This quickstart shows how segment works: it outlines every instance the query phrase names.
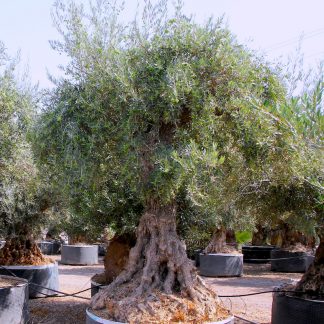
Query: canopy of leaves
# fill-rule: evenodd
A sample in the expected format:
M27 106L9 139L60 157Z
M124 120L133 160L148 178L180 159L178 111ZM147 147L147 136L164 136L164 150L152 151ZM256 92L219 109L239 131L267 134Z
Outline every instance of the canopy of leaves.
M48 188L41 182L34 162L30 144L27 137L28 130L34 118L35 112L36 102L33 98L34 92L24 84L17 81L15 74L16 61L9 59L6 54L2 43L0 43L0 159L0 236L29 235L36 232L46 218L44 212L48 209L49 195Z
M66 78L57 82L57 87L48 97L36 131L37 154L42 164L52 173L69 198L75 211L81 214L92 214L114 222L117 228L135 224L143 209L152 200L164 205L174 201L181 195L189 206L200 211L201 218L210 215L215 221L242 228L254 222L255 206L262 194L269 192L269 184L275 187L290 186L292 181L298 185L311 175L311 154L278 108L285 103L285 92L273 70L259 58L237 43L234 37L220 22L199 25L176 10L173 18L166 15L166 1L161 1L155 6L150 4L145 8L142 25L136 20L128 25L120 25L118 17L121 8L101 0L87 12L73 2L57 1L54 18L64 40L53 42L53 48L70 56L70 63L65 67Z

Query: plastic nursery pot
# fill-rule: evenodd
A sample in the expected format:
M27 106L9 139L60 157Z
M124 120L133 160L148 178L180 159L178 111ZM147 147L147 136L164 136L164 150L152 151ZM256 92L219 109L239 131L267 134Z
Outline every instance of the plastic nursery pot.
M112 321L113 320L108 320L98 316L93 313L92 312L90 308L89 307L86 311L86 324L99 324L97 323L104 324L125 324L127 323ZM221 321L220 321L205 323L208 324L234 324L234 316L231 316L226 319Z
M53 255L57 255L61 253L61 251L62 243L59 241L53 241L53 249L52 251Z
M27 280L19 278L15 278L11 276L0 275L0 323L21 324L27 323L29 318L28 305L28 284Z
M44 297L44 295L56 295L57 293L51 290L58 290L59 288L58 267L57 263L48 263L50 264L36 266L32 265L7 266L3 266L0 270L0 274L7 275L12 273L18 277L28 280L30 282L29 287L29 298Z
M268 245L262 246L255 246L243 245L242 248L243 257L243 261L247 263L266 263L270 262L269 259L271 259L271 251L276 248L276 247L272 245L266 246Z
M271 324L317 324L324 323L324 301L316 300L310 300L292 296L288 296L283 293L277 292L273 293L272 311L272 315Z
M53 242L45 241L40 241L42 242L38 242L37 244L40 249L42 253L43 254L48 255L52 255L53 253Z
M107 285L103 285L97 282L95 277L97 276L95 274L92 278L91 276L91 297L92 297L96 294L102 289L106 287L108 284Z
M305 272L313 261L315 257L305 252L292 252L284 250L279 249L271 250L271 259L278 259L276 260L271 260L271 271L284 272Z
M243 273L243 254L229 254L225 253L209 254L202 254L201 252L200 257L200 268L199 266L200 275L204 276L215 277L228 277L241 276Z
M61 264L78 265L89 265L98 264L98 246L96 245L64 245L62 246L61 255Z
M106 250L106 245L101 243L97 243L93 244L98 246L98 256L105 256Z
M194 251L194 254L195 266L198 267L200 266L200 254L202 253L203 249L198 249Z

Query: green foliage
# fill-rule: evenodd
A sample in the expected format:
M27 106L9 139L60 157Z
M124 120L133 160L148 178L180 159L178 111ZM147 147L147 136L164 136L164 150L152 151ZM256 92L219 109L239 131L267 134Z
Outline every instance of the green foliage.
M116 229L135 226L144 208L154 201L162 205L174 202L182 195L189 207L198 211L201 218L213 218L213 222L240 228L251 227L266 205L260 198L267 197L272 188L288 188L305 183L313 174L312 163L315 159L300 135L295 133L287 117L280 109L286 105L285 92L275 72L261 60L235 41L235 37L219 22L199 25L176 10L172 17L166 15L166 1L160 1L155 7L149 3L144 12L144 23L139 25L138 20L123 26L119 20L120 8L102 0L91 7L90 12L70 1L56 1L55 20L63 40L52 42L53 48L70 56L70 63L65 67L66 79L57 81L57 88L47 96L43 113L38 123L35 135L35 149L42 168L53 175L53 180L64 191L75 214L102 218L106 222L112 222ZM269 214L273 218L278 217L275 206Z
M0 236L30 235L39 231L42 224L46 219L53 215L53 211L49 212L49 203L51 195L50 188L43 183L40 178L34 160L27 134L35 115L36 99L36 93L23 82L19 82L15 76L15 72L16 62L8 58L3 47L0 42L0 65L1 69L0 74Z
M252 240L252 232L246 231L240 231L235 233L235 237L238 244L242 244L251 242Z

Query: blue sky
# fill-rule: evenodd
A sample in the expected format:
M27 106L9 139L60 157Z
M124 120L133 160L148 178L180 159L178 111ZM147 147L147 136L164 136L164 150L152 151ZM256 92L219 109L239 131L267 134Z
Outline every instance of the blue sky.
M324 59L324 0L184 0L184 9L187 14L194 14L198 21L203 21L212 15L216 18L224 14L226 22L240 41L264 53L271 60L283 56L282 60L296 49L300 36L304 35L302 46L306 64L314 66L320 61ZM51 49L48 40L53 39L58 39L58 35L52 24L50 12L54 0L0 0L0 40L4 42L10 55L14 55L20 48L23 64L28 63L31 78L33 82L39 82L41 87L48 87L52 85L47 78L46 68L54 75L59 75L58 64L64 64L65 60ZM135 0L126 0L126 10L125 17L130 18L135 7ZM78 0L85 3L87 0Z

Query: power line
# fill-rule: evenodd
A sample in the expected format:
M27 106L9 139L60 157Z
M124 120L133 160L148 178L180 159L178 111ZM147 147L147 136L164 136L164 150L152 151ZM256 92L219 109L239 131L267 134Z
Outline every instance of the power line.
M321 28L307 33L305 33L300 36L291 38L286 40L272 45L265 49L265 51L272 51L292 44L301 41L299 40L309 39L320 35L324 33L324 28Z

